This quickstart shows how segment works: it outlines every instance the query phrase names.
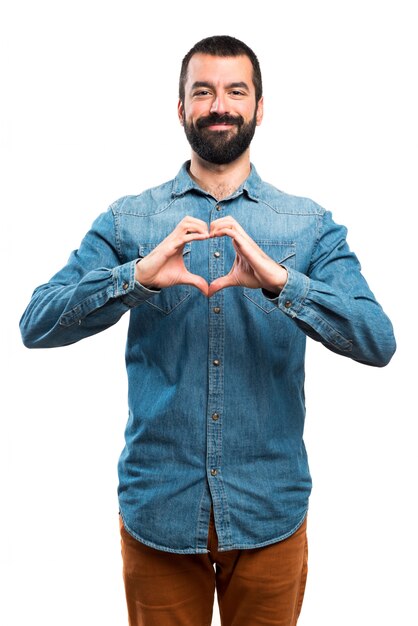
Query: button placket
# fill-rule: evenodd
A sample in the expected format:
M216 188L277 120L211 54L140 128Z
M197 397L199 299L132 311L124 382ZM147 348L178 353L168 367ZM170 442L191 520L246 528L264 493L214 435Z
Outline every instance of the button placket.
M222 484L222 476L220 471L221 463L222 419L224 387L223 363L224 355L224 294L222 290L212 296L209 302L209 357L208 368L209 388L207 412L207 470L210 478L209 483L214 508L223 510L224 490ZM225 273L224 261L224 238L214 238L209 241L209 282L211 282Z

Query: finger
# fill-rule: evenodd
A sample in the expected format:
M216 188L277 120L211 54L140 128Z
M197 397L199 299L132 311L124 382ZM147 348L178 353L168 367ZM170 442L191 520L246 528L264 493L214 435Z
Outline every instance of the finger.
M199 240L204 240L209 238L209 234L207 231L206 233L188 232L183 236L183 240L185 243L190 241Z
M211 237L220 237L227 236L232 239L234 246L236 250L240 250L243 248L255 247L257 250L258 248L257 244L245 233L243 234L235 229L228 226L219 228L215 233L211 233Z
M220 224L220 225L227 224L232 224L239 228L241 228L240 224L238 222L235 218L230 215L225 216L212 221L210 227L215 227Z
M207 222L199 218L193 217L195 216L185 215L179 223L180 224L187 222L194 223L197 225L201 225L203 227L208 228Z
M176 249L183 246L186 242L197 240L203 240L209 238L209 232L207 223L202 220L188 216L186 216L177 226L168 238L173 242Z
M209 238L209 233L206 231L205 233L193 232L187 231L189 232L178 234L174 233L166 240L169 245L177 252L183 248L186 243L199 240L204 240Z
M206 222L200 219L188 216L185 216L177 226L175 230L179 229L183 232L194 232L207 233L209 232L208 225Z
M209 230L211 236L222 236L221 233L230 235L230 232L225 233L223 229L227 229L232 232L237 232L244 236L249 237L246 232L241 226L232 216L227 216L213 221L210 226L210 232Z

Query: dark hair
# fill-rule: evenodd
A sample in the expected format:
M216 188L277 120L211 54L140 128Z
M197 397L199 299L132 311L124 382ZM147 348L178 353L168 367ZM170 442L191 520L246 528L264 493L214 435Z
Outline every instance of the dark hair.
M253 67L253 79L256 95L257 104L262 96L262 80L260 66L257 57L250 47L241 41L233 37L224 35L226 36L214 36L203 39L195 44L183 59L181 68L179 84L179 98L184 103L185 91L185 83L187 79L188 65L193 55L198 53L207 54L214 56L229 57L234 57L244 55L250 59Z

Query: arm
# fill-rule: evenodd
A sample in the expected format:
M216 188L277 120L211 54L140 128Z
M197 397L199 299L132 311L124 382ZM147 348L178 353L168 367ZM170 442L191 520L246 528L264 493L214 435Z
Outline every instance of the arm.
M233 268L228 276L220 278L211 285L210 295L225 286L238 285L263 289L266 296L275 301L279 309L288 316L309 336L325 345L328 349L363 363L376 366L385 366L390 360L396 347L391 323L374 297L361 273L359 263L355 255L350 251L346 241L346 229L333 223L329 212L325 212L321 231L312 255L310 266L306 275L286 266L279 266L265 254L232 218L223 218L212 223L212 236L230 235L237 254Z
M309 336L333 351L362 363L381 367L386 365L394 354L396 347L392 324L375 298L362 274L358 259L350 250L346 241L346 229L334 223L328 211L323 216L322 230L312 256L308 277L289 268L287 282L278 299L278 307L295 320L299 327Z
M49 282L36 288L20 322L20 328L24 344L30 348L43 348L67 345L99 332L116 323L127 310L152 296L153 292L144 288L135 282L134 278L136 259L123 264L115 233L113 214L110 210L97 218L78 249L71 253L67 265L51 278Z
M62 346L70 344L97 333L116 323L125 312L149 299L162 288L177 284L192 284L199 288L207 295L207 284L205 280L188 272L184 266L182 253L185 243L194 239L201 239L209 237L206 224L193 218L184 218L171 234L146 257L139 262L135 259L125 262L115 230L113 212L109 210L97 219L77 250L72 253L66 266L47 283L36 289L20 323L22 338L25 345L31 348L42 348Z

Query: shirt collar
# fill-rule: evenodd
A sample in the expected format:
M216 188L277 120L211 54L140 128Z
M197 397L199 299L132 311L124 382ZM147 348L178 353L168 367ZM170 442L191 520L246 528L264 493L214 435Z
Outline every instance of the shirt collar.
M207 195L191 177L189 174L190 161L186 161L182 166L177 175L173 181L172 196L180 196L194 190ZM236 197L245 191L250 199L258 202L260 195L260 189L262 182L253 164L251 164L251 169L248 177L230 197L231 199Z

